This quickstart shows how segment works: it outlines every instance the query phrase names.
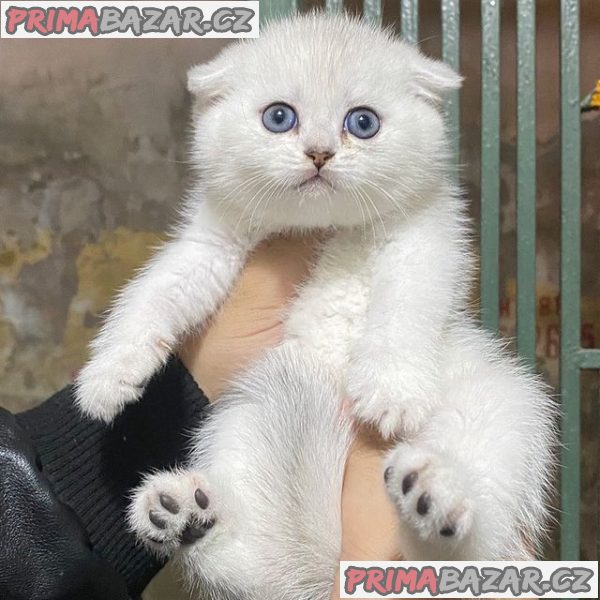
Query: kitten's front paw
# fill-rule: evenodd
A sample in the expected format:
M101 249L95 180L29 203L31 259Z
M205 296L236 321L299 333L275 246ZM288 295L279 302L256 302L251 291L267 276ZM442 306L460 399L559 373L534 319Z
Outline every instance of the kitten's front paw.
M83 368L75 382L75 400L81 411L89 417L109 423L120 413L127 404L137 401L143 392L145 380L133 379L120 369L103 373L92 363Z
M159 472L149 477L134 493L128 516L129 525L143 543L156 553L168 557L182 546L189 546L202 539L215 524L216 518L211 506L209 487L206 481L200 474L192 472Z
M154 373L168 359L169 351L166 347L148 348L143 347L124 350L111 348L94 356L82 369L75 380L75 400L81 411L90 417L109 423L129 404L137 401L141 396L146 385Z
M384 477L388 492L395 503L402 520L421 540L438 546L446 540L459 543L469 532L473 522L473 501L470 497L464 471L448 457L424 447L417 445L401 443L392 452L386 462Z
M433 388L428 394L419 382L419 374L395 369L384 369L373 361L360 360L351 366L347 388L354 416L361 421L373 424L384 437L409 436L417 432L421 427L435 401L435 392Z

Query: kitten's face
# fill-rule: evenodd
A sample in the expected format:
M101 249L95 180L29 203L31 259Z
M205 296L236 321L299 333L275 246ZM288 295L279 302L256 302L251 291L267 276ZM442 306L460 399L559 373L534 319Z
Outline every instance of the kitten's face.
M442 119L432 100L460 83L459 77L446 66L428 59L384 33L352 19L307 16L276 24L257 41L231 46L213 62L190 71L190 87L206 104L196 120L195 159L200 167L208 196L247 227L320 227L377 223L392 212L404 213L424 200L439 183L447 163Z

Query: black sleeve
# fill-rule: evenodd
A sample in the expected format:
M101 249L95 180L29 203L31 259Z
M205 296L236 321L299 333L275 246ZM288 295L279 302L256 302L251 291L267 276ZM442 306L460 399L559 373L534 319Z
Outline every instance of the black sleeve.
M0 412L0 598L10 600L76 600L119 600L138 596L163 565L141 547L127 528L124 517L130 491L147 471L171 467L185 458L191 430L203 419L208 402L180 361L175 358L150 382L140 402L130 406L110 427L83 417L73 404L71 387L66 388L36 408L14 416L5 411Z

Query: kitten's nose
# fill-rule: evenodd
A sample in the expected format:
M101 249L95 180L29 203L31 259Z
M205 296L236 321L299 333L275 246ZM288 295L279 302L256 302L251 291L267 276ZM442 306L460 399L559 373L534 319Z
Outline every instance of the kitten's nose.
M322 151L310 150L305 152L308 157L312 159L315 166L319 170L323 167L328 160L334 156L334 152L330 151Z

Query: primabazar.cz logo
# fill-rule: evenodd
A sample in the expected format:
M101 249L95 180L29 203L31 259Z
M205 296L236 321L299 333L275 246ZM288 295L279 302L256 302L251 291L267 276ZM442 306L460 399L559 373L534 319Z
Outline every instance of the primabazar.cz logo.
M15 0L0 2L0 38L52 39L109 38L254 38L259 36L259 0L219 1L156 1L146 0L141 2L94 0L90 1L40 0Z
M341 598L385 598L389 599L412 598L491 598L586 599L591 598L598 599L598 561L592 561L513 561L460 561L450 562L434 561L358 562L341 561L340 566L340 584Z

